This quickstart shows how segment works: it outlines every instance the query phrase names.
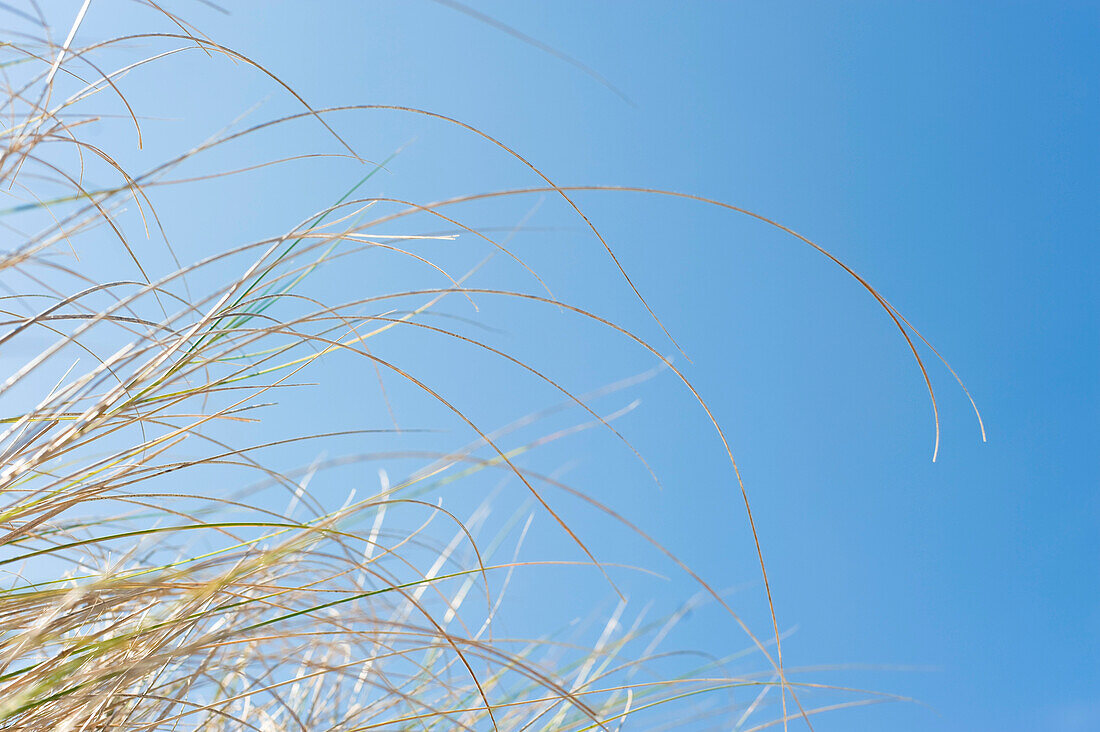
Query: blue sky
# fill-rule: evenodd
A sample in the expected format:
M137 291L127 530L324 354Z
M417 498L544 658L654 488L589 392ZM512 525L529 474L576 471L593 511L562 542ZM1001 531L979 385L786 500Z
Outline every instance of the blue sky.
M425 107L497 135L563 185L620 184L694 192L770 216L826 247L874 284L933 343L965 380L986 419L988 444L951 375L924 350L941 409L942 437L938 463L931 463L934 427L921 375L886 315L851 278L805 245L750 219L697 204L613 192L577 196L689 359L675 353L591 235L558 199L541 195L462 209L472 224L493 227L528 222L515 247L560 297L628 326L677 360L726 428L752 497L781 627L796 630L784 646L788 665L865 665L818 676L914 697L930 706L893 704L821 717L817 729L1084 730L1100 728L1100 540L1097 492L1097 201L1100 194L1100 10L1095 3L793 2L470 3L478 9L597 69L629 102L573 66L440 3L378 2L240 2L226 18L197 4L187 12L208 34L264 63L315 105L378 103ZM619 424L663 480L660 490L616 440L594 434L531 459L546 472L560 469L652 532L717 586L741 588L732 596L763 635L768 631L747 523L719 442L690 396L667 372L602 403L607 412L641 400ZM541 183L526 167L469 133L417 116L372 111L333 120L361 154L376 161L402 148L372 192L420 201ZM236 240L275 234L339 196L362 172L349 161L324 161L234 183L192 216L187 193L163 200L178 247L189 261ZM292 101L260 73L192 57L167 62L206 76L169 90L137 72L127 81L132 100L170 119L148 127L149 143L135 165L208 136L260 101L259 118L295 109ZM654 359L625 340L549 309L520 308L488 299L479 313L454 309L505 330L499 342L580 393L652 367ZM496 426L557 400L553 392L499 365L448 361L415 338L395 346L440 388L463 396L481 424ZM368 425L380 403L367 389L353 400L328 392L306 399L274 426ZM326 286L347 297L424 275L383 262L326 274ZM682 625L679 643L724 652L742 643L727 617L705 609ZM246 160L264 150L335 146L316 126L300 125L229 152ZM593 520L593 545L620 561L639 551L620 532ZM538 292L531 277L497 257L485 271L485 281ZM551 615L539 586L518 584L513 613ZM142 18L111 16L95 2L84 33L106 33ZM609 591L596 577L546 576L606 603ZM691 593L690 581L638 586L670 603ZM333 362L317 376L359 383L361 366ZM410 422L434 417L410 394L397 411ZM437 254L458 271L487 252Z

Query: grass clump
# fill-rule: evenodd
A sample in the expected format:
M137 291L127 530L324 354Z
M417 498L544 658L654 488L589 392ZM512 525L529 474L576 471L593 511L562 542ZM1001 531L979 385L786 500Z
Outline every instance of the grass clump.
M623 517L554 477L522 467L519 455L592 426L626 440L587 395L576 395L533 366L432 316L444 299L506 299L560 309L638 344L679 377L722 433L692 385L654 346L601 316L557 300L550 292L472 286L416 251L415 244L470 236L538 276L493 233L463 225L451 210L474 202L539 193L562 197L606 250L644 308L649 307L573 197L586 189L685 197L756 216L718 201L648 188L559 187L516 151L464 123L423 110L379 105L317 109L246 55L222 45L162 6L144 1L168 28L80 44L86 1L64 33L56 33L34 5L2 8L13 24L0 47L5 124L0 134L0 179L8 201L0 212L10 245L0 256L0 351L6 359L0 390L0 571L0 730L124 730L619 729L628 716L652 725L734 720L744 731L810 718L821 711L885 698L794 680L782 661L781 636L772 612L771 638L754 636L721 596L669 554L748 634L751 656L763 661L763 670L734 674L728 658L709 658L670 668L661 643L681 615L627 622L622 602L581 647L551 632L534 638L504 637L493 631L503 592L514 574L537 564L519 559L519 547L536 514L549 519L610 582L612 576L545 493L564 491L641 533ZM306 157L306 153L206 175L184 177L182 167L218 157L228 144L301 120L320 126L351 159L360 156L339 136L338 118L368 109L431 117L491 141L532 171L537 186L423 204L369 195L369 181L380 166L364 162L363 177L325 208L278 235L234 245L190 264L171 246L156 252L128 232L138 218L143 232L163 232L152 192L169 186L194 185ZM119 87L127 73L184 52L205 54L211 63L234 63L270 77L302 110L216 136L146 171L131 171L84 134L98 124L131 125L142 145L144 120ZM358 358L382 379L427 396L468 428L474 442L460 446L378 451L318 459L298 468L273 467L271 456L354 436L415 433L402 427L288 436L249 443L250 428L330 353ZM491 433L397 360L374 352L377 339L403 331L443 337L505 362L555 390L584 422L506 449L500 437L545 415ZM372 292L347 303L324 302L302 289L319 271L382 250L445 277L447 285ZM529 492L529 507L491 525L486 506L463 518L438 501L443 487L488 474L510 476ZM353 465L384 465L376 487L337 501L310 492L313 476ZM835 261L872 293L916 351L911 326L865 281L814 243L789 232ZM115 246L138 274L114 277L103 248L86 253L88 241ZM159 275L149 258L174 262ZM91 107L102 100L116 109L110 114Z

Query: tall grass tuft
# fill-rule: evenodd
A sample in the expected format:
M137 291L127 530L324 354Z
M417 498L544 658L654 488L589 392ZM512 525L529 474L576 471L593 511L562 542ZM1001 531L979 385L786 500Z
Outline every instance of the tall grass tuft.
M473 238L531 271L495 232L464 226L453 210L476 201L538 192L563 198L618 266L611 249L573 200L580 190L619 190L641 195L679 196L757 216L716 201L651 189L560 188L517 152L469 125L422 110L374 105L320 110L242 52L223 46L160 4L142 1L161 16L150 32L82 43L88 1L55 29L35 3L0 6L6 17L0 50L4 87L0 149L4 250L0 255L0 571L0 730L362 730L383 729L616 730L631 716L655 729L711 723L750 731L888 697L805 682L783 664L779 623L758 637L743 624L756 670L734 673L728 658L703 658L670 672L662 642L681 615L627 622L623 603L597 624L593 642L581 646L550 630L534 638L513 638L494 633L494 620L512 575L532 568L512 547L538 513L612 581L612 575L548 496L564 492L642 533L618 514L553 477L522 468L518 456L582 428L605 429L624 442L609 414L523 361L430 315L443 299L510 299L559 309L639 345L679 379L714 422L702 398L660 349L599 315L536 291L470 286L416 250L425 241ZM187 263L187 246L153 249L147 232L164 232L154 200L159 187L204 185L245 170L186 176L182 170L200 160L219 161L226 145L293 122L313 124L337 144L343 157L360 158L339 134L339 118L368 108L436 118L496 144L532 172L532 187L423 204L369 195L367 183L380 165L363 161L363 177L323 210L302 213L298 226ZM359 359L384 380L432 399L469 429L468 445L322 457L297 469L273 468L271 455L292 454L304 443L337 444L350 433L287 434L280 440L255 443L251 427L334 353ZM130 170L86 134L98 125L128 126L143 145L145 120L121 89L125 75L187 51L268 76L300 111L226 131L147 170ZM400 361L377 354L372 344L397 332L432 334L501 360L554 390L584 418L577 426L510 448L499 439L518 425L490 432ZM415 263L448 284L370 292L351 302L323 302L302 289L320 270L381 250ZM438 501L444 487L486 473L509 475L527 490L534 510L489 523L486 510L460 517ZM354 463L382 464L377 487L333 502L309 490L314 475ZM865 281L811 241L788 232L832 259L872 293L918 356L919 334ZM699 584L701 593L742 623L725 598L673 557ZM248 166L249 171L289 161L287 157ZM650 308L620 266L641 307ZM411 433L395 425L375 432Z

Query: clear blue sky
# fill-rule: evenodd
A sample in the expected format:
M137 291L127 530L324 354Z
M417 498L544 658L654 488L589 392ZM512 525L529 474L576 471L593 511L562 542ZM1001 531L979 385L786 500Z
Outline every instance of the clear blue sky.
M424 107L461 119L501 138L561 183L655 186L706 195L773 217L827 247L878 287L964 377L984 415L990 441L983 445L970 406L944 368L929 360L944 427L939 461L932 464L933 422L921 377L892 323L856 283L807 247L752 220L697 205L622 194L583 194L578 197L692 362L677 358L728 431L753 500L782 629L798 628L785 645L787 664L889 666L816 675L917 698L931 706L892 704L819 718L818 730L1100 730L1100 504L1098 500L1098 207L1100 187L1100 5L1056 2L515 2L470 0L471 5L595 69L628 97L629 103L570 64L431 0L233 3L229 18L194 3L180 8L213 37L262 61L316 105L383 103ZM687 393L666 373L602 403L606 412L642 399L619 424L663 479L659 490L615 440L594 436L553 448L530 464L548 471L567 468L581 486L628 513L719 587L742 587L732 598L763 635L768 633L747 525L718 442ZM405 146L371 192L420 200L540 183L528 170L471 134L407 115L368 113L333 121L364 156L378 160ZM271 236L339 196L360 172L352 162L324 162L251 177L193 217L184 198L162 204L187 261L249 236ZM674 354L592 237L558 200L546 197L514 244L561 298L610 316ZM507 331L496 341L579 392L646 370L654 361L625 341L556 312L484 301L481 314L454 308ZM190 121L150 124L144 161L203 138L263 99L256 119L295 107L260 74L194 56L168 62L209 76L169 90L136 72L127 82L132 101L165 117L191 109ZM558 398L499 365L462 369L410 338L403 354L492 428ZM302 403L286 427L378 426L366 403L329 396ZM719 613L702 611L684 623L677 642L722 653L742 644L735 627ZM302 125L237 150L246 161L266 150L336 149L314 126ZM349 298L408 275L379 267L328 274L334 290ZM506 227L521 221L540 197L465 209L471 224ZM636 547L603 523L592 523L593 544L613 560L632 561ZM482 281L538 291L537 283L497 258ZM547 595L519 582L512 612L549 615ZM545 576L609 602L599 578L560 573ZM129 23L98 2L84 32L96 35ZM691 593L689 581L644 585L670 603ZM316 378L371 379L336 362ZM410 423L429 413L410 397L396 409Z

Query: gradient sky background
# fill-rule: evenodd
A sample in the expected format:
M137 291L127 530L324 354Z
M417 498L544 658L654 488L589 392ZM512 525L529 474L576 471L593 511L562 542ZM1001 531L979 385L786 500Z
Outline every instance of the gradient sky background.
M484 23L430 0L347 2L233 2L231 17L185 2L187 15L213 37L262 61L314 104L388 103L424 107L461 119L505 140L561 184L629 184L700 193L773 217L830 249L868 279L923 332L966 381L984 415L990 441L983 445L968 403L944 368L929 360L944 426L939 461L932 464L933 422L919 372L887 317L855 282L806 246L750 220L699 205L617 194L578 196L692 363L677 359L727 429L752 496L782 628L798 628L784 647L788 665L878 664L895 670L844 671L844 681L915 697L931 707L897 703L819 718L818 730L1100 730L1100 503L1097 498L1098 410L1097 206L1100 192L1100 9L1096 3L874 2L470 2L473 6L597 70L629 98L630 104L583 72ZM641 398L620 426L663 478L660 491L616 441L597 436L548 453L537 466L576 470L579 481L650 530L719 587L739 586L755 628L767 635L748 528L718 442L685 391L666 373L603 405L609 411ZM378 160L405 145L372 192L419 200L540 183L521 165L477 138L430 120L374 113L336 124L366 157ZM195 217L184 194L163 203L178 246L189 261L243 237L275 234L340 195L362 172L347 161L252 177ZM609 316L674 354L603 253L558 200L546 198L515 245L560 297ZM152 141L136 163L199 141L264 99L259 118L295 109L274 84L257 73L193 56L180 64L207 76L169 89L137 73L125 81L137 106L192 110L186 126L169 120L146 129ZM624 341L554 312L486 304L481 317L506 331L504 343L579 393L646 369L654 360ZM409 342L407 354L447 393L469 395L480 422L495 427L558 398L508 370L462 372ZM323 396L286 421L303 431L357 418L379 404ZM718 613L701 612L685 623L678 640L693 647L729 650L738 631ZM151 16L94 1L84 34L104 34ZM540 198L472 209L471 224L514 225ZM303 126L266 138L271 146L335 148L316 128ZM512 601L534 619L555 601L521 582ZM349 271L333 274L333 287L352 291L390 273ZM613 556L628 545L603 524L593 524L594 543ZM599 578L552 575L607 600ZM362 373L335 363L327 375L358 384ZM692 586L676 579L657 590L683 600ZM537 284L498 260L517 287L537 292ZM398 400L402 418L416 422L421 408Z

